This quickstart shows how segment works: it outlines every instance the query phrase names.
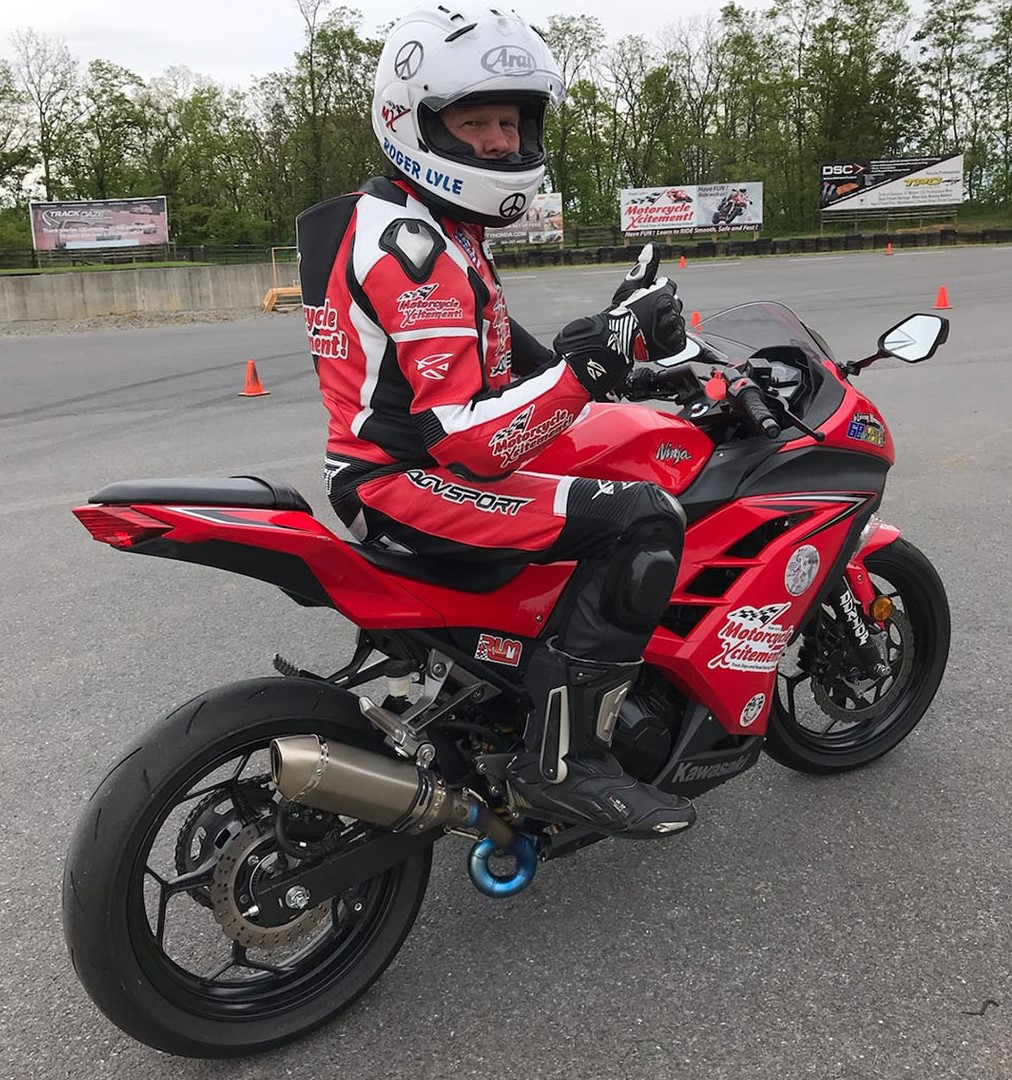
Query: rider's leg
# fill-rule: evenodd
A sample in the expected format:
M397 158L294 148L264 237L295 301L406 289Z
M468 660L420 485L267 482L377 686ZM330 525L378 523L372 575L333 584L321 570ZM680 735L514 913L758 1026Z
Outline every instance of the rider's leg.
M639 483L619 500L630 524L601 558L583 563L574 578L564 603L560 605L559 635L530 659L525 682L534 704L524 735L526 752L511 763L510 782L515 794L533 810L555 818L629 836L665 836L690 826L696 817L690 800L662 792L629 776L608 752L621 703L635 679L643 651L670 599L684 536L684 519L678 506L661 489Z
M631 779L608 752L617 710L639 666L644 648L670 600L684 535L684 516L676 500L655 484L549 476L518 471L495 483L464 481L444 468L433 466L362 481L349 501L331 499L358 540L386 542L428 557L485 562L579 560L579 566L551 618L552 644L539 646L527 665L525 684L534 705L525 732L525 751L511 765L511 786L516 796L547 818L591 825L598 829L627 835L658 836L687 827L695 818L690 802Z

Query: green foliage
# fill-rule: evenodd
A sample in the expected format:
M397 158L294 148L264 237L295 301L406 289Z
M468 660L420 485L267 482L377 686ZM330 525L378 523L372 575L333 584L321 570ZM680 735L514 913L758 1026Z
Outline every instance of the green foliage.
M32 239L29 215L27 206L23 205L0 208L0 250L23 250L32 248Z

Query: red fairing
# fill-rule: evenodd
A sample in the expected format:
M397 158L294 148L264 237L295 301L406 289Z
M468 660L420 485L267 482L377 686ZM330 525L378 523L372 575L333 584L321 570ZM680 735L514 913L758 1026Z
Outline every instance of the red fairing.
M844 391L844 400L832 417L819 428L827 437L821 445L872 454L883 459L891 466L895 461L895 449L891 434L877 407L842 376L835 364L827 361L824 366L829 376L842 384ZM784 453L816 444L810 436L803 436L784 445L779 452Z
M171 526L163 539L184 544L216 540L297 556L305 562L341 614L364 629L408 629L482 625L487 628L529 637L538 636L574 568L572 563L529 566L503 588L487 594L464 593L391 574L374 567L312 516L303 512L205 506L178 506L138 504L132 509Z
M866 615L870 615L870 606L877 594L874 584L864 562L869 555L894 542L902 534L898 528L880 521L873 517L862 537L862 542L859 549L848 563L846 569L846 575L850 588Z
M627 404L590 404L577 423L561 434L528 465L528 469L551 474L573 475L594 479L654 481L675 495L683 492L701 471L713 452L714 444L699 428L677 416Z
M643 655L693 698L705 704L727 731L737 734L761 734L765 731L780 655L802 625L803 618L842 547L853 520L877 493L797 493L745 497L718 509L690 527L672 601L674 617L666 617ZM727 552L762 523L797 514L800 520L752 558L736 558ZM694 611L700 616L691 629L678 634L665 626ZM725 589L713 585L714 571L729 570Z

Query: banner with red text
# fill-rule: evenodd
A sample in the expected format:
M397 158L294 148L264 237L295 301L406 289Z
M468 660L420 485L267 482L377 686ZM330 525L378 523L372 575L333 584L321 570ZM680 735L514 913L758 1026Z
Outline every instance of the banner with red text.
M631 189L621 189L620 194L621 229L625 235L655 235L669 233L690 233L703 234L730 231L757 231L762 225L762 182L746 182Z

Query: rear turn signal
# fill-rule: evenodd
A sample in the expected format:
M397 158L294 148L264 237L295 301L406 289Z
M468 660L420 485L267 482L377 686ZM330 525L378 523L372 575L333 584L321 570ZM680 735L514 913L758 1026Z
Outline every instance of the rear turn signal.
M129 507L88 505L74 508L72 512L96 540L118 548L129 548L170 531L171 526Z

